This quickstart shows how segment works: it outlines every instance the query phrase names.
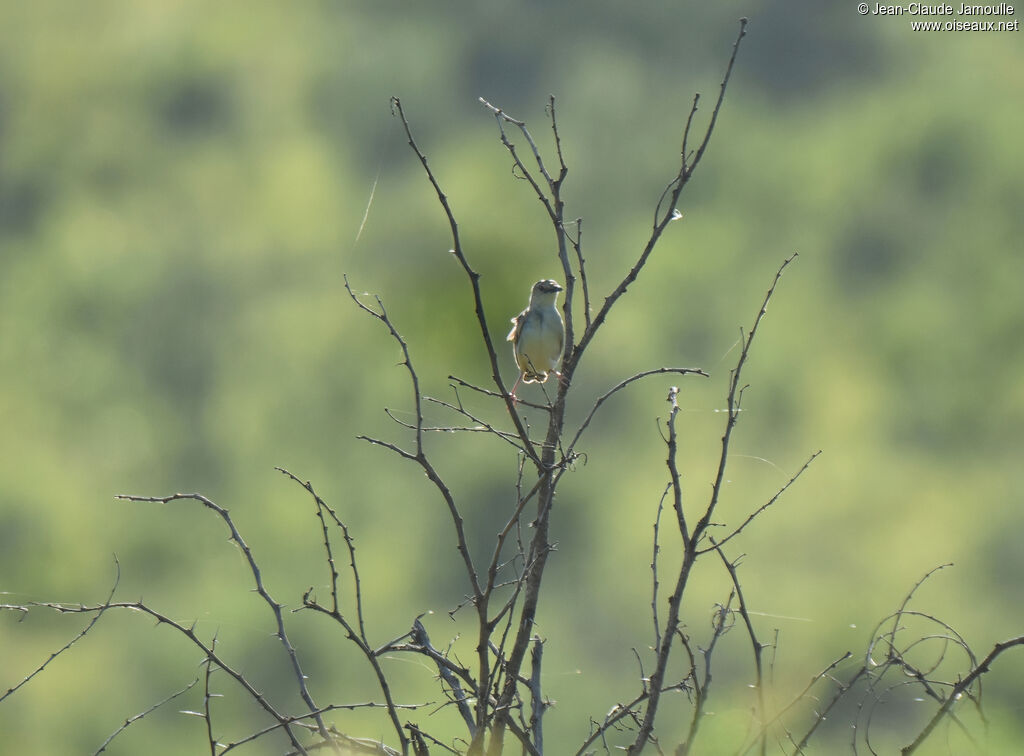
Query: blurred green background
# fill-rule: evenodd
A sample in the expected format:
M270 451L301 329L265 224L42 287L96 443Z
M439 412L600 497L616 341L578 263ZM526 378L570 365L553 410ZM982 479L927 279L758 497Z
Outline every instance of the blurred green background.
M684 382L680 425L690 506L706 500L723 419L720 412L741 326L749 325L779 263L795 250L747 367L748 389L719 520L735 524L782 486L815 449L825 450L808 473L731 548L765 641L778 629L774 695L782 702L846 649L861 654L872 627L930 567L955 562L920 589L918 607L953 624L979 652L1024 630L1022 423L1024 419L1024 146L1024 50L1019 33L912 33L908 18L860 17L853 4L767 1L717 5L610 2L349 3L46 1L0 7L0 584L4 603L103 601L120 560L122 600L139 598L196 628L284 708L300 709L270 618L220 520L191 501L165 506L114 501L114 495L199 491L231 510L277 599L293 608L310 585L326 596L318 527L308 495L271 469L278 464L313 482L357 536L371 637L381 643L404 632L421 611L438 646L468 630L467 617L447 618L466 590L443 505L415 468L354 438L361 433L410 442L382 408L410 418L411 397L396 345L346 297L342 279L381 296L408 341L426 394L450 399L449 373L483 384L489 377L464 275L450 255L447 223L388 106L396 94L454 207L499 341L537 278L560 275L548 222L528 187L515 179L481 95L527 122L549 156L546 96L556 94L568 174L566 217L582 217L593 298L598 304L640 253L659 193L677 169L679 137L694 92L701 92L703 129L742 16L751 18L716 134L663 242L582 363L569 403L569 423L581 421L596 396L630 373L665 364L705 368L713 377ZM594 718L638 691L634 648L649 646L650 527L665 480L664 450L655 426L671 381L653 378L610 401L582 444L589 460L563 481L539 631L546 639L547 738L551 753L574 752ZM120 723L199 675L200 653L141 615L106 616L88 637L0 707L5 751L38 754L93 752ZM513 504L516 459L506 445L450 435L429 440L461 503L480 555ZM288 615L314 696L322 703L379 699L354 650L324 617ZM83 627L84 619L36 612L0 614L0 691L13 686ZM115 739L110 753L196 753L206 748L202 722L176 712L202 706L198 688ZM749 721L748 652L737 632L721 658L723 686L711 703L705 752L734 748ZM993 754L1024 737L1024 662L1005 655L986 681ZM700 640L715 602L727 597L724 571L710 563L696 577L684 620ZM437 699L432 670L412 658L389 661L403 704ZM222 676L222 741L238 738L264 721ZM389 738L384 718L356 710L331 718L352 735ZM446 737L460 732L450 710L409 716ZM683 700L664 709L666 731L688 714ZM497 404L469 395L471 409L496 420ZM453 422L441 408L428 407L428 424ZM280 739L249 752L281 753Z

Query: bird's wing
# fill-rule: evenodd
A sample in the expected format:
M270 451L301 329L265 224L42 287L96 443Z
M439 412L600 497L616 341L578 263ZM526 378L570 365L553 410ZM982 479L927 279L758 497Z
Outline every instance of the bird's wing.
M512 321L513 327L509 333L506 340L515 343L518 339L521 332L522 326L527 314L528 310L523 310L520 314L510 320Z

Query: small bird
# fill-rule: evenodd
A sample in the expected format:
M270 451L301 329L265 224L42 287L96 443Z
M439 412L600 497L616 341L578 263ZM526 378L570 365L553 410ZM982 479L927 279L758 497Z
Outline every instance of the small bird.
M556 368L562 356L565 337L565 326L556 305L557 295L563 288L553 279L544 279L534 284L531 293L529 306L511 321L514 325L507 338L513 345L514 355L520 374L511 392L513 400L520 382L531 383L544 383L552 372L561 377Z

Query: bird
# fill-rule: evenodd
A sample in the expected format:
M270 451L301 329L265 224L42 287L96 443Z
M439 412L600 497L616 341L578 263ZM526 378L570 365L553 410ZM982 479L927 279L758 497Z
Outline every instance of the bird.
M531 383L544 383L552 372L561 377L556 368L562 356L565 337L565 328L563 320L556 306L558 292L563 289L554 279L545 279L537 282L532 287L529 306L512 320L513 327L507 337L513 346L514 355L520 374L511 392L513 400L520 382Z

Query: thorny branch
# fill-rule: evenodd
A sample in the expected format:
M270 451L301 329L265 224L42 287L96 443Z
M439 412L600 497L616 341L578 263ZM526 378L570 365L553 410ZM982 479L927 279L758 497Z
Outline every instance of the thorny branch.
M453 246L451 251L458 261L468 277L472 290L474 305L474 310L492 372L492 377L505 402L507 411L523 444L525 453L535 464L539 463L538 455L515 408L514 403L501 378L498 357L487 321L479 282L480 276L471 266L463 249L458 225L446 195L437 180L424 153L419 148L412 134L410 126L399 98L392 96L392 110L399 116L409 144L419 159L445 213L450 227Z
M133 724L159 708L187 692L198 683L198 677L183 688L135 715L126 719L103 743L94 753L95 756L105 751L108 745L122 732ZM201 715L209 722L208 712Z
M738 753L746 754L766 737L770 730L780 727L794 754L801 754L841 700L859 693L856 718L851 729L851 749L857 754L860 740L870 753L893 752L894 748L873 743L874 715L880 705L891 702L890 695L901 689L913 688L919 691L918 700L932 699L940 705L909 744L899 749L902 754L912 754L930 736L941 721L947 719L973 743L972 736L955 711L956 703L969 700L980 710L980 679L997 657L1011 648L1024 645L1024 635L997 643L989 654L979 661L963 637L947 623L929 614L908 608L919 587L946 564L929 571L907 593L897 610L876 624L861 664L839 677L835 671L854 654L847 652L814 676L801 692L758 728L754 740ZM825 679L836 687L830 698L815 708L811 722L802 736L798 738L782 723L802 701L819 699L811 696L811 689ZM964 654L968 663L966 672L947 662L948 648L959 648ZM922 666L914 660L922 657L926 646L938 644L938 652L927 665ZM910 630L913 619L925 623L921 630ZM929 626L938 630L931 633Z
M679 170L669 183L658 202L653 229L637 260L614 290L608 295L600 309L567 359L563 371L572 374L583 353L605 321L613 306L637 278L668 225L679 217L678 202L684 188L689 181L704 155L714 130L741 43L746 33L747 19L743 17L740 21L740 29L733 46L733 50L720 86L720 92L698 152L691 159L686 150L686 139L696 110L699 97L695 97L684 135ZM663 203L667 195L668 202ZM660 211L664 203L665 209Z
M758 639L747 605L739 578L737 568L739 560L731 561L725 556L720 543L716 543L712 536L710 539L723 564L730 576L738 603L737 609L744 623L752 649L755 675L755 681L754 685L757 695L757 707L754 715L763 722L767 714L765 698L765 683L763 671L762 654L764 646ZM767 735L762 731L762 735L760 739L760 752L762 756L766 753L767 743Z
M376 297L378 309L374 309L364 304L351 289L346 276L345 287L351 298L359 308L386 326L393 339L399 344L403 355L402 363L409 374L414 397L416 422L415 429L415 452L409 452L389 442L360 435L360 439L388 448L405 458L417 463L440 493L449 511L456 534L457 549L463 561L474 596L481 596L481 590L478 575L470 553L462 515L459 511L452 493L432 464L426 452L423 441L423 413L422 409L423 397L419 387L419 379L411 360L407 344L390 319L380 297ZM525 444L531 444L524 431L521 437Z
M768 305L785 270L799 255L795 253L784 261L779 268L755 318L754 323L745 339L736 365L731 372L726 402L726 426L721 442L721 449L709 504L694 529L694 536L687 545L688 549L697 549L702 537L710 522L719 501L729 456L730 441L740 413L743 388L740 383L741 375L759 327L767 311Z
M335 511L318 495L309 481L303 481L286 469L278 467L278 471L303 487L314 500L323 538L326 560L331 572L331 585L332 607L328 608L322 606L311 596L313 588L309 589L303 597L303 607L329 616L344 628L349 639L353 641L370 664L385 700L389 718L404 752L408 747L408 740L398 714L398 707L394 700L390 684L377 655L373 650L366 632L362 600L361 582L355 556L355 545L347 527L340 519ZM333 552L325 513L341 531L349 556L349 566L352 574L356 613L356 626L350 623L341 610L338 592L338 582L339 574L335 566Z
M16 692L44 670L47 666L88 634L96 624L110 605L120 580L120 565L115 555L114 559L115 567L115 578L106 602L95 614L86 626L74 637L56 652L51 653L47 659L19 683L6 691L0 698L1 702ZM28 613L28 606L0 605L0 610L15 610L22 613L22 620Z
M230 529L230 538L242 550L254 580L257 592L274 614L277 629L276 634L287 654L290 661L300 694L311 713L319 710L308 690L306 682L307 678L302 669L295 650L286 633L281 605L271 597L264 584L261 571L249 547L237 529L227 509L221 507L208 498L197 493L187 494L177 494L161 497L150 497L127 495L120 495L115 498L137 502L146 502L167 504L174 501L187 500L195 500L218 515ZM329 734L326 726L319 715L314 716L320 734L325 740L329 740ZM293 746L301 748L297 742L293 740Z
M942 704L912 743L901 749L901 754L911 754L928 738L942 719L950 713L953 706L975 683L981 676L989 671L992 663L1003 653L1009 649L1024 645L1024 636L1018 636L996 644L980 663L975 664L973 669L953 686L945 696Z
M675 638L680 631L680 614L684 593L694 565L701 553L700 545L711 523L711 518L718 502L727 464L730 438L739 416L742 371L760 324L783 271L796 258L795 254L785 260L777 271L743 346L735 367L731 370L727 395L726 427L722 438L721 451L709 501L702 515L691 529L684 506L682 481L677 462L678 449L676 419L679 411L677 387L672 387L668 397L670 411L666 426L667 465L669 472L669 489L683 547L683 556L673 590L668 600L668 611L661 631L655 634L660 641L654 650L656 662L648 684L650 693L646 702L642 722L629 749L629 754L639 754L651 740ZM689 747L695 735L699 719L694 719L689 736L681 747L684 753ZM694 713L699 715L704 701L700 697ZM781 494L777 494L768 504L774 503ZM744 528L745 523L735 531L734 535ZM767 505L757 510L756 514L766 509Z
M385 708L391 713L401 710L419 708L425 704L406 705L396 704L389 698L386 704L374 703L334 704L311 708L307 713L292 715L281 713L246 677L242 672L229 664L217 649L217 637L208 645L196 634L194 622L191 626L180 623L142 601L113 601L114 588L106 602L98 605L73 605L49 602L33 602L25 606L13 607L4 606L0 609L17 609L25 613L34 607L47 608L63 614L92 614L92 619L83 632L65 646L64 651L87 633L104 613L112 609L138 612L154 618L158 625L166 625L187 639L203 652L204 682L203 710L183 712L204 718L211 756L221 755L279 730L286 734L295 753L306 753L326 747L336 752L341 745L353 752L378 753L398 753L378 742L351 737L323 724L322 714L343 709ZM213 734L213 719L210 702L216 695L210 689L211 672L221 670L230 677L274 720L272 724L231 743L219 743ZM278 633L296 667L299 661L283 630L283 617L279 608L263 587L260 569L251 551L245 543L226 510L204 497L193 494L176 494L165 497L147 497L123 496L119 498L135 501L168 502L181 499L194 499L217 512L228 525L232 533L231 540L239 546L245 556L258 586L256 590L266 602L277 609L274 613L279 622ZM183 689L161 702L127 719L104 743L96 753L102 752L118 734L156 709L188 691L197 683L197 679ZM322 741L305 746L298 738L295 729L310 730L321 734ZM306 679L297 677L300 695ZM52 661L60 652L56 652L47 662ZM333 513L321 499L320 504ZM354 567L354 549L351 553ZM307 488L316 499L315 492ZM305 721L312 720L312 726ZM297 481L290 473L285 473Z
M65 614L96 614L104 612L112 608L136 611L150 616L160 624L166 625L187 639L203 652L204 656L235 680L256 703L276 721L276 727L281 727L289 739L293 748L300 753L308 752L298 740L293 728L296 718L285 715L279 712L262 693L258 691L244 675L226 662L214 649L203 642L194 631L194 626L186 626L153 609L141 601L133 602L109 602L97 606L79 605L70 605L48 602L35 602L31 605L50 609ZM319 714L319 710L315 709L313 713Z

